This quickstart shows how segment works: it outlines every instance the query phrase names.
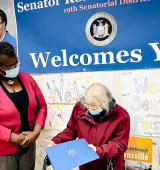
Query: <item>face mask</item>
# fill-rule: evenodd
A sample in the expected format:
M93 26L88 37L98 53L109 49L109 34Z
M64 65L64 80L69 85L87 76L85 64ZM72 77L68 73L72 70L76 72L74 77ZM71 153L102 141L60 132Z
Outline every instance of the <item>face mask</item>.
M90 114L94 115L98 115L103 111L101 107L95 110L90 111L89 110Z
M4 74L4 77L9 78L13 78L17 77L18 73L19 73L20 65L19 63L16 68L8 70L5 70L6 74L5 76Z

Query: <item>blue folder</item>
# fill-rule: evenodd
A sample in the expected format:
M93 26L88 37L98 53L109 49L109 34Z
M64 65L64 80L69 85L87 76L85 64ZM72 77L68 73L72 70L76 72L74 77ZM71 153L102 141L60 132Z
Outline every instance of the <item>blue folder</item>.
M70 170L74 168L89 162L95 160L99 158L98 154L91 148L89 147L87 141L84 139L78 139L76 140L75 140L59 144L49 147L45 148L45 150L52 165L54 169L55 170Z

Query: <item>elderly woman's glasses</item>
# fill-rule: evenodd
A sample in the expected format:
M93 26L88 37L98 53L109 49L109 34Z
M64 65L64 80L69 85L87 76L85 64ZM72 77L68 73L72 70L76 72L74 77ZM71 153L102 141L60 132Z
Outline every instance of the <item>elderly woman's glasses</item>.
M101 107L100 103L94 101L90 102L87 102L83 96L80 101L81 101L81 102L87 109L92 110L99 109L97 108Z

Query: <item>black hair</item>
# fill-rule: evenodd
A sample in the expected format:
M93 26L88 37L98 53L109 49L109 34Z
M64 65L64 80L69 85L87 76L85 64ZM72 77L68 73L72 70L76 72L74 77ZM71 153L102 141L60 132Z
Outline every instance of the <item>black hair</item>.
M5 23L5 27L7 24L7 17L5 13L1 8L0 10L0 16L3 24L4 21Z
M3 55L10 56L11 57L16 56L16 53L14 48L10 43L6 42L0 42L0 56Z

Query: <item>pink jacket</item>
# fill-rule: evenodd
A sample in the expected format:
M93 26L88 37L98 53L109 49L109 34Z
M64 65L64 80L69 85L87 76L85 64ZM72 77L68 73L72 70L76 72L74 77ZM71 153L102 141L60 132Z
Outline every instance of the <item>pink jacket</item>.
M9 142L11 132L19 133L21 122L20 118L20 114L19 112L13 103L7 95L3 90L1 86L0 87L0 156L12 154L18 151L19 149L18 145L13 144ZM31 131L34 127L34 123L44 126L47 114L47 106L44 98L42 94L40 89L35 81L29 74L25 73L19 73L19 76L22 82L23 83L28 94L29 99L28 114L28 119Z

